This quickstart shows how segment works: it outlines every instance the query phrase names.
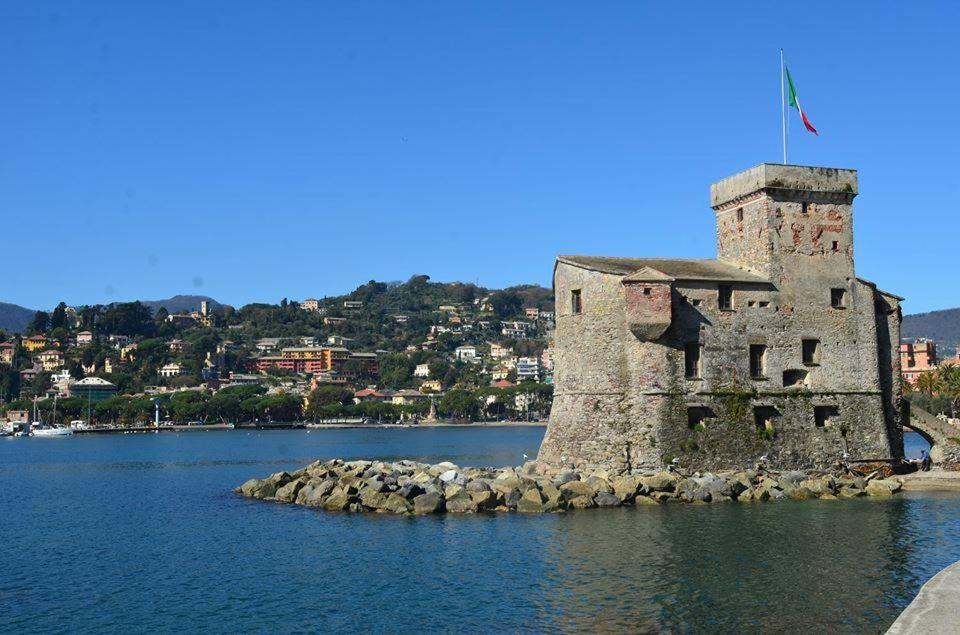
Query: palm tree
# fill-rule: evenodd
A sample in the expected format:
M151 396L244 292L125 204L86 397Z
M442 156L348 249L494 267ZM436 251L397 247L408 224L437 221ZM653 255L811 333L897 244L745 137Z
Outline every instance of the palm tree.
M948 367L944 367L935 371L921 373L917 376L915 386L917 390L929 398L941 391L943 386L943 376L941 371L945 370Z
M936 373L939 377L939 394L948 398L950 403L951 418L955 418L957 405L960 400L960 367L950 365L939 367Z

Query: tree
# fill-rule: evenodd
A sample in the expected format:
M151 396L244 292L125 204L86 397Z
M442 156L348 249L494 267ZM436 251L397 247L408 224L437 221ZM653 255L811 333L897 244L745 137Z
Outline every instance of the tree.
M926 372L918 374L916 381L916 387L918 391L929 397L940 391L941 385L941 375L939 371L933 372Z
M43 311L36 311L34 316L28 327L29 331L37 334L45 332L49 327L50 323L50 317L48 313Z
M471 419L476 415L479 409L478 401L474 393L470 391L462 389L454 389L447 392L442 399L438 409L441 414L456 419Z
M157 327L150 309L138 301L126 303L117 303L109 305L103 312L98 321L98 328L101 332L131 336L150 336L156 333Z
M497 318L502 320L517 315L521 310L523 306L523 298L514 292L504 291L492 294L490 300Z
M67 305L61 301L54 310L50 318L50 325L52 329L63 328L69 328L66 311Z

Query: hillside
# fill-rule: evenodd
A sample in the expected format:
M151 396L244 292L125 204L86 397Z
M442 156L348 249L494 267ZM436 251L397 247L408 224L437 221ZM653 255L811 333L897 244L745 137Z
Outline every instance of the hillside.
M155 312L161 308L165 308L168 313L180 313L198 310L202 301L208 301L212 311L217 311L224 308L224 305L207 296L193 295L176 295L167 299L153 300L141 300L141 303Z
M943 356L952 355L954 351L960 344L960 308L948 309L904 316L901 333L902 338L911 340L918 337L923 337L935 340L938 345L938 355Z
M0 329L10 332L21 332L29 323L35 314L34 310L28 309L14 304L4 303L0 302Z

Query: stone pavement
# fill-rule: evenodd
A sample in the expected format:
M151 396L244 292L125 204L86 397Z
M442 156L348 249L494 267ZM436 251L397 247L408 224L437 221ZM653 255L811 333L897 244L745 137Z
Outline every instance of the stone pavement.
M887 635L909 634L914 635L960 633L960 562L957 562L938 573L923 586L917 596L887 631Z

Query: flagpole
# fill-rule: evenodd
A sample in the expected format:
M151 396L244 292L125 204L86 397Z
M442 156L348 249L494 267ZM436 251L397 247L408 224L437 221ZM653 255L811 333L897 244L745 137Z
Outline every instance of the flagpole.
M780 49L781 65L781 113L782 135L783 159L783 164L787 164L787 142L786 123L784 75L784 64L785 66L783 48Z

